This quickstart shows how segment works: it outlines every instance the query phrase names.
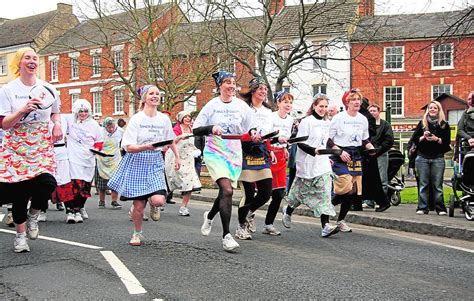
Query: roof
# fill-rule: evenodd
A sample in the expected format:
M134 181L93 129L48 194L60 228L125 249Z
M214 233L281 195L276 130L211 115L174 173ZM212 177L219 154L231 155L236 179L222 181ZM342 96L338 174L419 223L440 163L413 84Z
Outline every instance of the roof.
M418 14L382 15L361 18L356 31L352 39L353 42L382 41L433 38L470 35L474 34L474 8L456 11Z
M449 98L462 105L464 106L462 107L467 107L467 102L457 96L447 93L443 93L437 97L436 98L435 100L441 103L445 101L445 100ZM419 110L426 110L427 106L428 108L429 103L425 105Z
M158 17L173 6L171 3L164 4L138 9L135 11L128 11L99 18L86 20L82 22L77 26L68 31L52 43L52 44L41 51L42 54L50 54L63 52L73 50L83 49L88 47L104 45L105 44L111 45L131 40L140 32L150 24L149 19L150 15L154 15ZM152 10L151 14L148 10Z
M0 26L0 48L30 43L34 42L36 37L37 37L52 18L56 15L56 10L48 12L31 16L9 20L4 21Z

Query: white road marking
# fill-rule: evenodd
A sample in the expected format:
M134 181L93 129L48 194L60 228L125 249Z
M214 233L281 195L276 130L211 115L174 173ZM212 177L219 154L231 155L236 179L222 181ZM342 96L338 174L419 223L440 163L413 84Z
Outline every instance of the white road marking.
M466 252L473 253L474 253L474 249L470 249L451 245L433 241L408 236L396 233L388 233L391 235L403 238L409 239L426 243L440 246L454 249Z
M0 221L2 221L5 215L5 214L0 213Z
M143 294L148 293L143 287L138 280L128 269L116 255L111 251L100 251L100 252L117 274L128 290L129 294L134 295L139 294Z
M76 246L90 249L99 250L104 248L102 247L96 246L82 243L71 241L54 238L40 235L39 234L38 239L41 239L55 242L60 243ZM12 234L16 234L16 231L10 230L0 229L0 232L8 233Z

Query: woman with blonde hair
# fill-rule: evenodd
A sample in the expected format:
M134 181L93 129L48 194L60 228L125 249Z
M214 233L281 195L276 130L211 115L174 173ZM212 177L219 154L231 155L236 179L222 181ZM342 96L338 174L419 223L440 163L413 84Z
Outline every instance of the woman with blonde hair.
M418 205L416 213L421 215L429 213L428 202L431 189L436 211L440 215L446 215L446 208L444 204L443 187L443 182L445 167L444 154L450 150L450 127L445 117L441 104L437 101L432 100L428 105L426 111L418 125L412 137L417 149L417 156L415 160L415 166L417 174L419 178L419 192Z
M165 115L157 110L161 98L159 88L153 85L145 85L138 90L141 99L139 112L132 116L123 136L121 146L126 152L117 169L108 182L108 187L119 193L122 201L133 200L132 218L134 226L134 230L129 244L133 246L140 246L143 240L142 231L142 223L146 202L150 200L150 216L154 221L158 221L160 217L160 211L158 207L162 206L165 202L166 189L164 160L161 147L155 147L153 143L175 139L170 119ZM180 158L176 146L172 143L171 148L175 156L175 169L180 169Z

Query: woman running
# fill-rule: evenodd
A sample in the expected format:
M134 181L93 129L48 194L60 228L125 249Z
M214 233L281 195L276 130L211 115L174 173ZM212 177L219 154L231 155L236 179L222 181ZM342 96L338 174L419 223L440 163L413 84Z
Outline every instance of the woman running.
M235 97L236 84L234 74L224 71L220 71L212 74L219 92L219 96L212 99L202 108L193 125L193 135L210 135L207 140L203 155L206 166L212 178L219 187L219 194L209 212L204 212L204 220L201 230L203 235L208 236L211 230L213 220L216 214L220 213L223 230L222 242L224 251L233 252L239 248L239 244L234 240L229 230L232 208L232 202L233 188L237 188L237 184L242 168L242 148L240 140L223 139L221 135L243 135L251 130L253 113L246 103Z
M112 176L108 183L109 188L121 194L121 200L132 200L134 209L132 215L134 230L129 244L133 246L140 246L143 240L142 229L142 223L146 201L150 200L150 217L156 222L160 217L159 207L165 203L166 187L165 179L164 162L161 148L152 145L157 142L175 139L170 119L156 109L161 99L159 89L153 85L146 85L138 90L141 99L140 104L140 111L131 118L123 136L121 146L126 152L116 171ZM173 142L170 146L176 157L175 168L180 169L180 157Z

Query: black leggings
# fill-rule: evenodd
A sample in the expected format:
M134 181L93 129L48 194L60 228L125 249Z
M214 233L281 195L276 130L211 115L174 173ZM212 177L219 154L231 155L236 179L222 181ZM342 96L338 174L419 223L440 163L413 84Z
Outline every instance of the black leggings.
M280 207L281 201L285 195L285 188L277 188L279 189L274 189L272 192L272 199L269 205L266 216L265 221L265 225L268 225L273 224Z
M321 225L324 229L324 226L327 224L325 223L329 223L329 215L322 214L320 217ZM286 210L286 214L290 215L290 217L295 209L289 206L288 206Z
M243 188L245 196L245 200L244 205L240 206L238 210L238 218L240 224L244 224L249 211L255 211L266 203L270 199L272 186L272 179L268 178L255 182L255 184L251 182L246 182L242 181ZM257 194L255 194L255 187L258 189Z
M13 200L12 209L13 220L15 224L23 224L27 219L27 208L28 202L31 198L31 203L30 208L36 210L40 210L47 207L47 203L50 198L52 193L55 189L57 184L55 179L50 173L43 173L32 179L23 181L16 183L0 183L0 191L4 199Z
M66 213L79 212L81 208L84 208L85 203L87 199L88 198L79 195L75 195L73 200L68 202L64 203L66 208Z
M229 228L231 218L232 208L232 202L233 188L230 179L226 178L219 178L216 182L219 187L219 193L217 198L216 198L212 207L208 214L208 219L212 220L218 212L220 213L223 230L223 237L229 233L230 233Z
M353 203L353 201L355 201L358 199L360 199L357 195L352 193L347 193L349 194L339 195L334 195L333 199L331 201L334 206L341 204L341 207L337 220L338 221L344 220L350 210Z

